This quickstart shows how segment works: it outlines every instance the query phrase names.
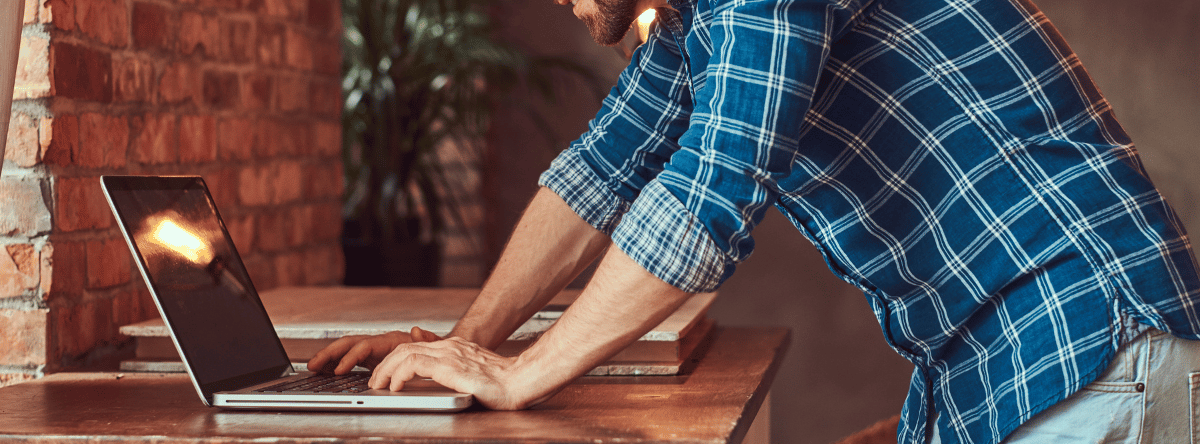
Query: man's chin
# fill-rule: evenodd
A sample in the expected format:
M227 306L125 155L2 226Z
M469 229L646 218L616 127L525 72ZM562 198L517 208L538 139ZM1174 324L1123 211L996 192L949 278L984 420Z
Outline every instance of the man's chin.
M610 30L602 30L589 26L590 33L596 43L602 46L609 47L615 47L623 41L627 33L630 28L626 28L625 32L617 32Z

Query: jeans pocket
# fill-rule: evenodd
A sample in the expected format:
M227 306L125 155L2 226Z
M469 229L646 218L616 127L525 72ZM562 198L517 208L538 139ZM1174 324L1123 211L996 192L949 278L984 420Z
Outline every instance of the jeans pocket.
M1003 443L1008 444L1034 444L1064 442L1119 444L1138 444L1143 421L1144 393L1137 390L1136 383L1101 383L1091 385L1043 411L1020 426Z
M1193 444L1200 444L1200 372L1193 372L1189 374L1189 387L1190 409L1189 413L1190 427L1190 442Z

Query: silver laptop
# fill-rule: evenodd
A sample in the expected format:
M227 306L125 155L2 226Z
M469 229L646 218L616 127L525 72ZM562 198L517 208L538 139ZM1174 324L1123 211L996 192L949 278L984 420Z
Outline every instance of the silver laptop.
M220 217L204 181L199 177L103 176L100 184L198 394L206 405L232 409L428 411L460 411L473 403L473 395L458 393L428 380L411 380L402 391L373 390L366 387L367 371L340 376L302 372L295 372Z

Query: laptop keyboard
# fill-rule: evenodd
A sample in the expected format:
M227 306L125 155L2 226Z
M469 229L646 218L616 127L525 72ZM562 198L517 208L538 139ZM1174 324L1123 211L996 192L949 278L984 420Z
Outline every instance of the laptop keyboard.
M367 384L370 377L370 373L352 373L344 375L319 374L292 381L285 382L254 390L257 392L274 393L287 392L328 393L358 393L371 389Z

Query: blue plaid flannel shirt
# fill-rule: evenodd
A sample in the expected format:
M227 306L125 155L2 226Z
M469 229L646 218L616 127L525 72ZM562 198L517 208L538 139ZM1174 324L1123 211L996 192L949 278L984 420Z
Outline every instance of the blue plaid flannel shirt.
M648 43L642 45L582 137L561 154L539 179L633 259L666 282L693 293L716 289L753 250L752 229L773 205L821 250L832 272L863 290L892 348L916 364L898 435L899 442L923 442L932 417L946 443L997 443L1023 421L1095 379L1133 329L1146 324L1186 338L1197 339L1197 268L1181 223L1151 183L1127 135L1077 59L1043 15L1027 0L676 0L663 11Z

